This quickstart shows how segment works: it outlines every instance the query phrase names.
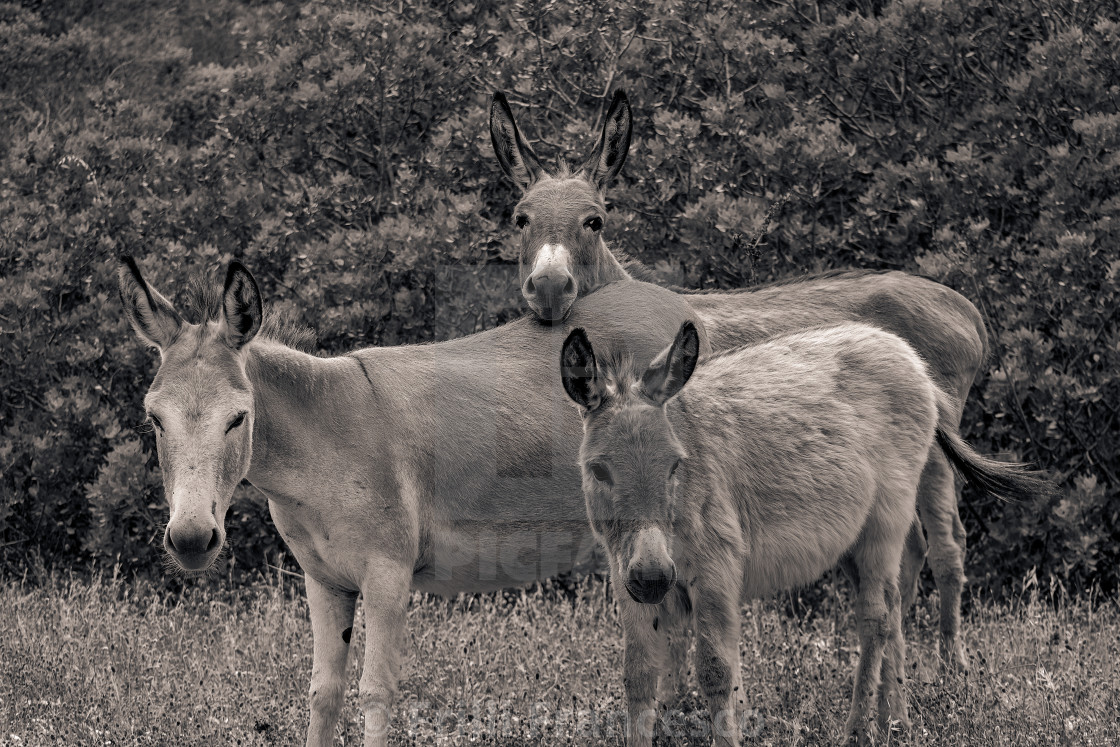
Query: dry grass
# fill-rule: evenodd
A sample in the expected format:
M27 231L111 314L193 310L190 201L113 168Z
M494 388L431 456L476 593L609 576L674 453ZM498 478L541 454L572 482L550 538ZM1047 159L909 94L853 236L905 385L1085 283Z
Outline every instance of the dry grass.
M66 745L302 744L311 661L310 629L301 585L286 578L232 591L213 579L168 600L148 586L106 578L90 582L55 578L42 585L9 583L0 587L0 745ZM591 581L560 593L554 588L449 600L414 595L410 615L410 650L402 681L394 743L620 744L621 636L605 582ZM967 619L964 633L975 663L969 676L942 674L936 660L935 600L924 600L908 619L913 729L888 740L897 745L1103 745L1120 743L1120 609L1116 603L1075 600L1056 605L1027 600L1009 605L975 607ZM847 604L841 601L806 619L792 618L771 602L752 605L743 612L743 667L751 710L745 717L746 744L831 744L837 740L847 708L856 646ZM358 633L352 655L351 686L338 731L344 745L360 744L360 717L355 704L362 638ZM678 735L661 743L705 744L700 699L694 696L670 720Z

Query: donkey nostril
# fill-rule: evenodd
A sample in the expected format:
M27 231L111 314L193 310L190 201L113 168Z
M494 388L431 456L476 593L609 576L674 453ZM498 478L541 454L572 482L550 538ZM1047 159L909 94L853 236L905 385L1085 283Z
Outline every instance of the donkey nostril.
M172 552L179 553L178 549L174 543L173 534L169 531L166 535L166 540L167 544Z
M675 578L675 568L666 569L659 567L639 567L631 570L629 574L629 582L632 589L648 601L655 598L659 600L664 594Z
M219 533L217 529L213 529L210 540L206 548L206 552L209 552L216 548L219 542Z
M564 293L569 294L575 292L575 286L573 278L569 276L566 283L564 287Z

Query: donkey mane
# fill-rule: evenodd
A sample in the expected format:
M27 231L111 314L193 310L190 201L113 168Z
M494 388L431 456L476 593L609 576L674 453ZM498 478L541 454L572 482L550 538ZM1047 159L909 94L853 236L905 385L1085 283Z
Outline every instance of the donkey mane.
M560 158L557 169L546 169L548 174L553 178L558 180L563 179L573 178L579 170L579 165L573 165L565 158Z
M611 247L607 247L623 267L634 279L659 285L665 287L666 284L644 263L622 250Z
M613 397L624 397L633 389L639 387L642 379L643 368L639 368L632 356L623 351L612 348L598 353L597 363L598 371L605 385L617 390ZM701 366L709 363L739 356L749 349L758 348L762 343L756 341L729 348L715 350L701 354L696 365ZM852 326L851 323L823 323L781 335L785 338L800 338L818 332Z
M541 168L547 179L560 180L574 178L580 170L580 165L570 163L565 157L559 157L557 164L554 168L541 163Z
M674 286L673 290L679 293L693 295L719 294L728 295L734 295L753 292L762 289L798 285L827 279L838 278L852 279L862 277L888 274L891 270L868 269L862 268L840 268L807 275L795 276L768 281L764 283L732 289L720 289L716 288L696 289L679 288Z
M609 249L626 271L635 279L665 287L675 292L686 295L708 295L712 294L735 295L753 292L762 289L795 285L833 278L855 278L888 273L892 270L863 269L865 268L833 269L814 274L795 276L773 280L762 283L731 289L712 288L698 289L688 288L664 282L649 266L620 249L610 247Z
M783 332L768 340L744 343L735 347L716 349L699 357L697 365L703 365L707 363L742 354L749 349L755 348L776 341L799 339L820 332L836 331L854 326L870 326L862 323L843 320L832 322L824 322L790 331ZM911 347L907 341L907 347Z
M312 354L316 353L317 335L311 328L294 320L288 311L277 311L274 306L265 310L260 330L257 335L258 339L266 339L292 348L302 352ZM222 319L222 293L221 284L213 282L210 277L197 277L191 280L184 294L185 307L187 320L195 324L205 324L209 322L216 322Z
M632 355L621 349L610 349L603 352L602 357L597 360L597 367L605 385L615 391L611 399L624 398L631 390L639 385L641 380L641 374Z

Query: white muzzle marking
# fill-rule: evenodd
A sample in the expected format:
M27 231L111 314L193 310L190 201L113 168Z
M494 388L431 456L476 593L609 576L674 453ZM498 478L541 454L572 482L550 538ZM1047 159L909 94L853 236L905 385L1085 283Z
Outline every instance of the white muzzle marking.
M530 275L534 276L548 270L559 269L567 272L570 256L570 252L561 244L554 245L550 244L544 244L539 251Z

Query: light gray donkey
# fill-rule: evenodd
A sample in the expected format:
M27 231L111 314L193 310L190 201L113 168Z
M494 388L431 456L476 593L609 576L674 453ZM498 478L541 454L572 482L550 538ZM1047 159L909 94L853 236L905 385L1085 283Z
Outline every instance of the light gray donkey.
M931 376L948 397L939 422L946 431L957 431L969 389L987 356L987 334L979 312L965 297L938 283L903 273L860 271L830 274L729 292L700 292L680 289L705 324L716 352L802 329L859 320L898 334L912 345L929 365ZM507 101L501 93L495 93L490 116L491 137L500 167L524 191L513 212L518 233L521 291L532 311L545 320L563 320L574 301L605 283L631 279L653 280L643 265L609 248L603 238L608 222L604 190L624 165L631 139L632 115L625 93L617 91L606 115L598 143L580 167L548 171L520 134ZM922 525L928 535L929 560L940 594L940 627L943 662L967 670L968 660L959 633L966 536L959 514L953 473L944 456L936 451L929 459L919 486L917 502L921 525L916 518L905 548L901 585L905 609L912 603L927 550ZM684 672L683 645L674 645L674 668ZM686 679L678 676L676 688L684 688Z
M564 387L582 414L584 435L580 451L583 489L592 528L606 547L625 637L624 682L628 707L628 744L651 745L658 683L669 654L669 636L658 622L677 603L671 589L687 588L697 637L697 675L709 705L716 744L739 744L736 710L745 705L738 646L742 600L809 583L840 562L851 566L859 580L855 609L861 653L846 731L855 742L868 743L876 731L868 716L877 688L880 730L893 720L908 726L898 576L920 477L934 442L967 477L1000 496L1022 496L1045 488L1046 482L1020 466L985 459L940 424L949 399L932 381L920 356L900 337L865 324L849 323L777 337L761 344L715 354L697 365L699 340L695 326L685 321L672 344L647 367L606 346L598 356L582 328L571 331L560 356Z
M363 594L367 635L360 691L366 745L385 745L395 698L410 587L443 595L523 585L567 571L595 543L587 523L577 463L580 424L562 389L556 363L567 329L526 318L471 336L437 344L364 349L330 359L308 354L288 344L300 337L264 315L261 297L252 275L239 263L230 263L221 293L204 293L193 303L201 318L191 324L144 279L132 258L122 259L118 284L126 315L140 338L160 351L160 364L144 403L154 430L170 513L164 545L176 564L191 572L209 568L225 542L224 518L236 485L246 478L266 495L274 522L304 572L314 640L308 745L330 745L346 686L346 665L357 594ZM694 311L674 293L648 284L619 282L576 303L570 319L648 363Z

